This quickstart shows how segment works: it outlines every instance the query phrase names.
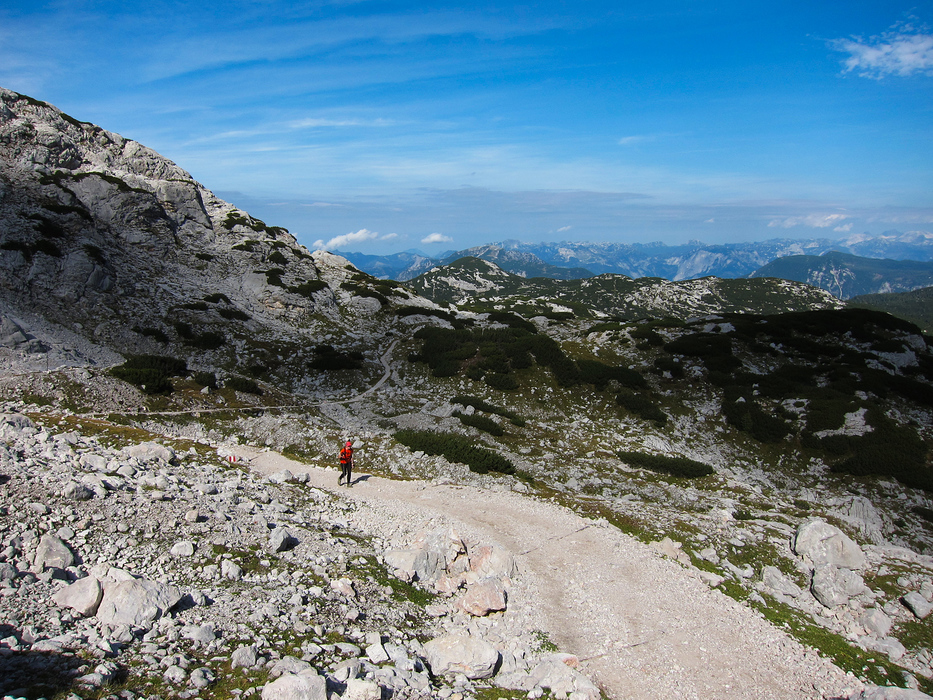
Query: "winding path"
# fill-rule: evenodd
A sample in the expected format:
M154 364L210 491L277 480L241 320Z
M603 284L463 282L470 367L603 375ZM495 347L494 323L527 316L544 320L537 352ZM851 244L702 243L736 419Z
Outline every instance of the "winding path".
M770 624L757 613L704 584L688 570L605 523L585 519L560 506L510 492L492 492L464 486L437 485L415 481L396 481L370 476L358 479L353 489L339 492L380 517L406 517L413 522L441 519L503 545L519 558L522 578L528 580L539 598L521 604L535 605L550 637L563 649L581 658L584 670L611 698L631 700L647 698L714 700L746 700L842 697L847 684L858 685L833 665ZM334 491L336 471L303 465L274 452L239 447L253 469L269 474L284 470L309 473L311 485Z

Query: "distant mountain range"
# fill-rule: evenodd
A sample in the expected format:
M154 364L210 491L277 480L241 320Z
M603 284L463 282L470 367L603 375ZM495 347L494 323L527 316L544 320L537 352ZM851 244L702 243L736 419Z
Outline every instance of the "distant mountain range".
M605 273L623 274L629 277L658 277L674 281L712 276L724 278L748 277L772 261L789 256L820 256L832 251L870 258L933 262L933 234L923 231L902 232L889 231L879 235L860 234L843 239L773 239L768 241L713 245L695 241L680 245L667 245L659 242L644 244L590 243L581 242L525 243L513 240L449 252L435 259L413 251L384 256L350 253L342 254L361 270L378 277L404 281L410 280L436 266L441 266L463 257L475 257L492 262L505 271L524 277L550 277L556 279L579 279Z
M628 319L673 317L683 319L721 313L747 313L764 314L821 309L839 309L844 305L829 293L806 284L769 278L755 279L734 279L710 278L674 281L646 277L635 279L622 275L604 274L584 279L556 280L543 277L524 278L506 271L491 262L473 257L464 257L444 266L433 269L409 282L408 289L439 304L455 304L464 309L482 312L507 308L528 317L542 316L558 319L569 317L608 317Z
M784 257L773 261L751 274L753 278L772 277L803 282L825 289L842 300L860 295L910 291L933 285L933 263L908 260L874 259L837 252L830 252L820 256L805 255Z

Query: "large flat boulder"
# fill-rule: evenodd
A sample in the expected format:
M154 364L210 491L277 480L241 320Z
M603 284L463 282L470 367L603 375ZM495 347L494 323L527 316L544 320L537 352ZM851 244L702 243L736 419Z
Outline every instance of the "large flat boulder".
M825 564L852 570L861 570L867 568L867 560L863 551L856 543L838 528L820 519L813 519L800 525L794 538L794 550L796 554L808 560L813 570Z
M262 700L327 700L327 691L325 678L312 669L298 674L286 673L276 680L264 686L261 695Z
M53 602L62 607L68 607L86 617L93 616L97 611L103 595L103 589L100 582L96 577L88 576L58 590L52 597Z
M461 632L455 632L431 640L424 645L425 658L435 676L463 674L470 679L490 678L493 674L499 659L499 653L492 645L481 639Z
M181 600L182 594L177 588L168 584L142 579L117 581L104 581L104 593L97 612L97 618L104 623L114 625L122 624L144 628L163 615Z

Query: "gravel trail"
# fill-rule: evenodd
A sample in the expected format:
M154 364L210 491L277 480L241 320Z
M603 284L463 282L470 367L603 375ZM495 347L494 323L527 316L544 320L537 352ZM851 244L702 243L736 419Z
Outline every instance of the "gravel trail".
M555 504L516 494L416 481L397 481L362 475L352 488L339 491L362 506L354 518L383 536L416 530L429 522L449 524L508 548L519 560L523 587L535 592L510 603L535 608L529 611L561 649L579 656L583 671L613 699L674 698L729 700L775 698L785 700L844 697L862 684L772 625L754 611L706 585L685 568L603 522L587 520ZM243 447L237 449L259 471L269 475L287 468L294 473L308 472L312 485L335 491L338 472L294 462L275 452Z

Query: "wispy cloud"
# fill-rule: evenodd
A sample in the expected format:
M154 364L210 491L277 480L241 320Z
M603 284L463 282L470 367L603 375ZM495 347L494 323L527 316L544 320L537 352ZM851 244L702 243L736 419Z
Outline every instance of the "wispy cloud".
M827 228L835 226L835 230L849 230L844 228L841 222L851 217L844 214L810 214L803 216L794 216L781 219L773 219L768 223L768 227L791 228L798 226L805 226L813 228ZM851 223L847 226L851 227Z
M295 129L338 127L387 127L394 126L396 122L385 119L373 119L369 120L357 119L307 118L293 121L288 124L289 127Z
M358 231L336 236L325 242L324 240L317 240L312 246L317 249L339 250L351 244L355 244L377 240L390 240L398 236L395 233L381 236L379 233L365 229L361 229Z
M622 146L630 146L652 140L653 137L645 135L632 135L623 137L618 140L618 144Z
M443 243L452 243L454 238L447 236L440 233L433 233L420 240L422 244Z
M892 75L907 77L916 74L933 75L933 34L925 27L917 27L908 23L898 23L885 33L865 39L861 37L853 37L846 39L837 39L830 42L830 46L839 51L850 55L843 61L845 73L854 72L863 77L878 79Z
M569 225L558 228L557 231L559 233L568 231L573 227Z

